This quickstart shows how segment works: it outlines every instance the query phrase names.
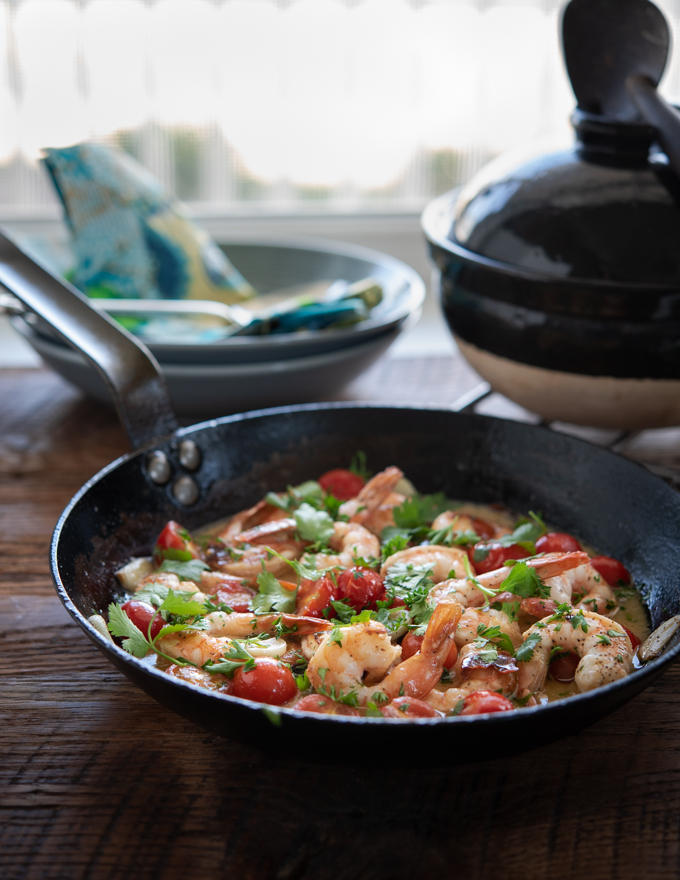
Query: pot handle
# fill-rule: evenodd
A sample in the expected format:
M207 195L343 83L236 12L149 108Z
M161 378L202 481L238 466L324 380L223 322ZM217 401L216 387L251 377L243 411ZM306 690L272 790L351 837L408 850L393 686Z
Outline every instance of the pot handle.
M146 347L112 319L90 306L86 297L72 285L57 277L19 248L4 232L0 229L0 283L32 312L41 317L63 340L81 353L104 378L112 394L118 414L129 438L132 448L136 450L177 429L178 424L172 408L166 384L157 361Z
M631 75L626 80L626 88L637 109L646 121L657 129L659 141L675 174L680 177L680 113L660 96L654 84L648 77L641 75Z

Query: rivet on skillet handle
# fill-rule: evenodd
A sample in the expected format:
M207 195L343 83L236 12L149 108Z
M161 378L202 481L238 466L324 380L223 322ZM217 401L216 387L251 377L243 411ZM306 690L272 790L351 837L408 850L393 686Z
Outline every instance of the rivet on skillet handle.
M172 493L176 500L184 506L191 506L198 500L199 494L199 489L192 477L185 475L178 478L172 487Z
M164 378L156 360L146 347L106 315L90 306L86 298L73 286L53 274L26 254L0 230L0 283L29 309L47 322L64 341L82 353L104 378L111 391L117 410L134 450L176 430L178 426L171 404Z
M157 450L147 455L146 465L147 471L150 478L156 485L162 486L169 482L172 472L170 463L166 455L161 450Z
M189 471L194 472L200 467L202 459L202 454L200 448L193 440L188 439L180 442L179 447L179 458L181 466Z

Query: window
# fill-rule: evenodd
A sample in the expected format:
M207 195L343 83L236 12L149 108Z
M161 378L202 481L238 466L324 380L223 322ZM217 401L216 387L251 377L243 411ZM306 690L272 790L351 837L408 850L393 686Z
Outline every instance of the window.
M176 194L206 215L258 212L399 212L419 210L429 198L465 180L489 158L503 150L545 135L569 136L568 117L574 102L559 55L557 27L560 1L543 0L243 0L1 0L0 17L0 218L56 216L55 197L38 161L41 148L92 139L118 145L134 154ZM680 2L669 0L661 4L672 25L677 21ZM679 76L676 61L665 83L673 87Z

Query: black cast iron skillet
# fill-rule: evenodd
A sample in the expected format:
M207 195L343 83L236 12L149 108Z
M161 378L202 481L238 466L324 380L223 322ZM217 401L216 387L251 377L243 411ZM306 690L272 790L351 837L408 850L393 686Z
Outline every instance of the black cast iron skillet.
M55 587L65 607L100 651L128 678L164 705L213 732L291 756L341 762L373 757L415 764L447 764L521 751L576 732L624 703L650 684L680 653L680 644L672 644L663 655L621 682L548 706L489 716L403 721L298 714L195 688L156 670L105 639L87 620L121 595L112 572L131 556L149 553L162 526L172 517L192 529L251 505L269 489L280 490L345 463L353 452L363 448L372 471L398 464L422 492L445 491L449 497L504 504L517 511L541 510L547 519L624 562L644 590L654 626L680 611L680 541L680 497L664 483L629 461L573 438L536 427L445 410L336 404L306 405L232 416L177 430L157 366L140 344L93 310L79 294L30 261L7 238L0 236L0 282L90 358L107 377L135 451L118 459L92 478L72 500L56 525L51 548L51 566Z

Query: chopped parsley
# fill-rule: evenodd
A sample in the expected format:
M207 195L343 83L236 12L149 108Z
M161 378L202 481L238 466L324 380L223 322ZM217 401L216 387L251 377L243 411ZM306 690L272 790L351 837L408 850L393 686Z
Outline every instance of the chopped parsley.
M541 633L530 633L525 639L522 645L517 650L515 656L518 662L529 662L533 657L535 648L541 641Z
M188 580L193 582L200 581L202 572L209 570L209 566L200 559L191 558L185 561L181 561L169 559L165 559L158 569L158 573L168 572L176 574L182 580Z
M256 614L274 611L285 613L295 613L297 590L289 590L282 586L272 573L263 570L257 577L258 588L259 592L253 597L252 604L253 610Z

